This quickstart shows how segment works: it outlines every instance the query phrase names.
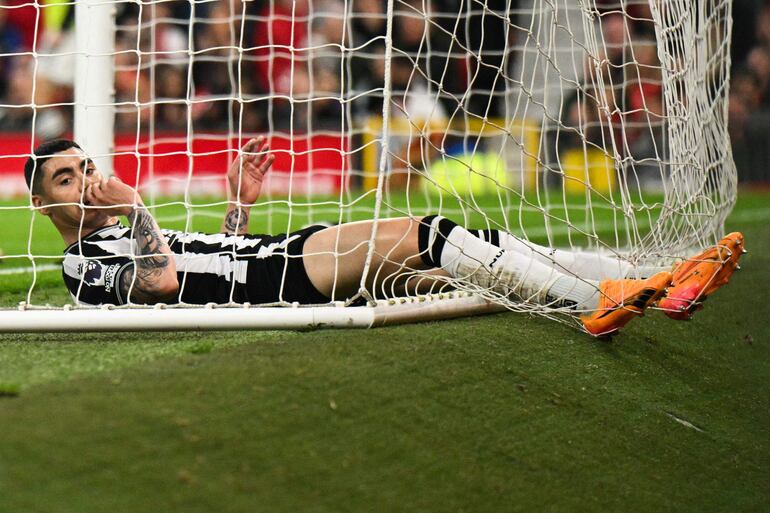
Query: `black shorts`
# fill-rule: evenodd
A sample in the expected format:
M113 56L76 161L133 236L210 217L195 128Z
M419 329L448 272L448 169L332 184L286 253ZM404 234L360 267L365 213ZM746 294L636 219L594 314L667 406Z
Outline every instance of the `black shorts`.
M313 233L323 230L327 226L315 225L294 232L272 236L263 236L261 246L284 243L288 239L292 240L283 248L276 249L270 256L262 258L256 257L249 258L249 264L247 274L247 283L243 291L243 300L256 304L283 302L306 304L325 304L332 300L317 290L308 277L303 260L303 250L305 242Z

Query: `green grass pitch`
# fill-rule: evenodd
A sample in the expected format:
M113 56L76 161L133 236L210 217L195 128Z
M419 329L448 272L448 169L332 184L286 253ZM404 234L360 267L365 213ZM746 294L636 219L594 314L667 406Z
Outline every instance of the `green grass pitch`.
M770 193L742 193L727 229L744 231L749 252L741 262L743 268L691 322L674 322L653 311L611 341L596 341L566 326L541 318L512 313L367 331L255 332L126 334L0 335L0 512L370 512L420 511L485 512L761 512L770 504L770 293ZM0 246L7 255L46 254L55 262L63 247L45 220L37 218L30 244L30 212L0 208ZM67 297L58 272L42 272L31 296L35 303L63 303ZM30 290L29 276L0 274L0 306L12 306ZM0 270L30 264L21 256L4 260ZM216 229L217 219L202 216L196 229Z

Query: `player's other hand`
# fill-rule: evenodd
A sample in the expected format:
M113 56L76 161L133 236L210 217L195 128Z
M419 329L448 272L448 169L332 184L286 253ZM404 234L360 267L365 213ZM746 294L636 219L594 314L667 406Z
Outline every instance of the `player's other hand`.
M83 201L85 205L100 207L110 207L102 209L107 215L129 215L137 205L143 205L141 198L134 189L117 178L113 176L108 179L104 179L94 182L89 183L86 187L83 194Z
M242 147L240 156L233 161L227 173L229 199L249 205L254 204L260 195L264 177L275 160L275 156L269 153L269 146L264 136L260 136L250 140Z

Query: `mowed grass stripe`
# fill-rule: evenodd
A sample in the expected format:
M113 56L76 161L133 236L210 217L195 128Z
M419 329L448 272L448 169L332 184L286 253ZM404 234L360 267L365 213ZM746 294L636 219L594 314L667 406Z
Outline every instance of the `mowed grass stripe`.
M527 230L541 230L545 228L544 211L552 216L549 221L552 228L564 225L567 218L573 226L583 229L595 221L612 221L613 208L603 200L593 199L589 212L584 195L564 197L558 190L548 190L538 198L527 198L528 204L513 196L505 201L510 201L510 210L504 212L499 197L492 195L466 198L427 196L420 191L403 192L397 195L387 194L382 212L384 218L409 214L418 215L445 213L474 227L487 227L489 222L505 226L504 218L509 218L511 229L520 229L520 224ZM340 205L340 198L309 198L277 199L273 202L255 207L251 216L251 232L256 233L278 233L298 229L307 224L320 221L331 222L368 219L372 216L375 199L372 193ZM36 214L24 200L0 201L0 246L6 255L46 255L56 258L65 247L51 223L41 215ZM170 199L160 199L161 203L152 209L157 219L165 219L161 227L173 229L215 232L219 231L224 210L221 198L198 198L192 206ZM660 195L650 195L642 207L654 217L658 215ZM647 215L639 212L637 216L640 220Z
M729 217L729 222L736 223L761 223L770 219L770 209L759 206L752 201L746 201L738 204L735 210ZM557 238L561 238L582 228L575 225L571 226L557 224L549 227L538 227L525 230L528 237L542 243L550 235ZM0 276L22 275L39 273L60 271L60 266L56 264L39 264L34 268L28 265L0 268ZM591 230L601 234L615 233L616 230L625 231L625 226L621 223L600 220L592 223ZM22 259L26 265L29 261L29 256L25 254L7 254L0 259L0 264ZM647 220L640 218L636 227L643 230L650 228ZM59 255L48 255L44 257L37 255L38 260L60 259ZM165 226L169 219L159 218L159 223ZM174 223L179 223L181 219L174 218ZM520 234L520 230L515 230L515 233ZM17 237L21 241L24 237Z

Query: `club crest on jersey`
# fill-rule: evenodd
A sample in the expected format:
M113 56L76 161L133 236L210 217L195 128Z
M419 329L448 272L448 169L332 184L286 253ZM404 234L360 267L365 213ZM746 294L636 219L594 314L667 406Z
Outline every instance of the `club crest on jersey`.
M83 275L83 280L86 284L93 285L97 283L102 276L103 272L101 264L95 261L86 261L78 265L78 274Z

